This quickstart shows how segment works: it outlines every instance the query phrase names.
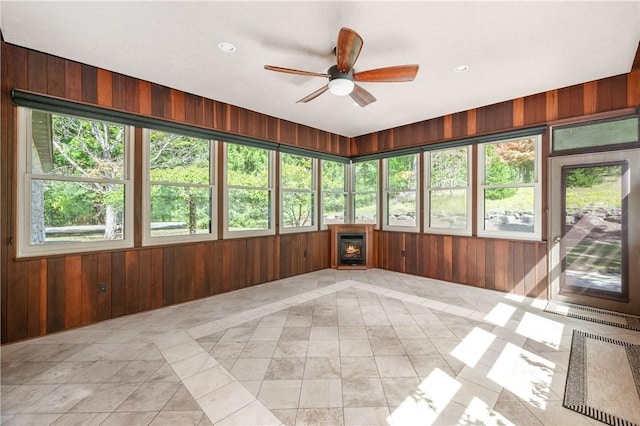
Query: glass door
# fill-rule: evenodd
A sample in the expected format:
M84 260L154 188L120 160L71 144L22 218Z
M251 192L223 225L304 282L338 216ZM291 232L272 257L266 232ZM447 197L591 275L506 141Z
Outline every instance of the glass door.
M551 298L578 304L631 313L637 312L639 304L638 275L640 260L638 253L639 224L638 213L639 184L638 173L638 150L623 151L551 158L550 201L550 260Z

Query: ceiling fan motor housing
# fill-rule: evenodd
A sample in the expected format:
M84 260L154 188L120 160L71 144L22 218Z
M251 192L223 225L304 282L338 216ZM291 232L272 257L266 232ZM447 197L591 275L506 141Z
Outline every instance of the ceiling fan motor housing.
M343 73L338 70L337 66L333 65L328 71L329 76L330 74L329 80L328 87L331 93L338 96L345 96L349 94L353 91L355 86L354 79L354 73L352 68L348 73Z

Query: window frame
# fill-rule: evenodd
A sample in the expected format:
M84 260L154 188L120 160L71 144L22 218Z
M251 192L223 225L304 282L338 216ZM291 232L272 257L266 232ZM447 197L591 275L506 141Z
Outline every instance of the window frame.
M209 138L210 150L209 166L210 176L210 181L209 185L199 184L187 184L172 182L161 182L151 181L150 176L149 152L151 131L156 129L142 128L142 183L143 189L142 216L142 245L147 246L215 240L217 239L217 190L217 168L218 164L217 159L217 151L218 141ZM150 227L151 219L151 187L155 185L179 186L204 188L209 187L211 192L210 209L210 232L206 234L164 236L158 237L151 236L151 231ZM170 133L163 130L158 130L166 133Z
M284 188L282 184L283 180L283 155L289 155L302 157L302 155L283 152L278 152L279 176L278 175L279 203L279 233L282 234L304 232L312 232L318 230L318 209L317 207L319 203L318 198L318 159L311 157L312 165L312 182L311 189L301 189L297 188L289 189ZM285 192L302 193L308 193L312 194L312 225L296 227L284 227L284 196Z
M350 180L350 190L349 192L350 198L349 202L350 212L349 222L355 224L364 224L366 223L357 222L356 213L356 195L364 195L371 194L375 195L376 204L375 210L376 214L374 227L376 230L380 229L380 174L381 172L380 161L376 159L362 162L360 163L372 162L376 163L377 176L376 177L376 189L373 191L357 191L356 180L356 166L361 162L352 162L349 168Z
M42 109L36 110L54 114L77 118L82 120L97 121L108 123L124 127L124 135L123 174L122 179L72 177L72 176L38 174L31 171L32 112L34 108L22 107L17 107L17 136L18 141L17 152L17 179L16 254L18 258L24 257L45 256L132 248L134 244L134 195L133 191L134 137L134 127L109 121L66 114L62 114ZM32 180L42 180L76 182L101 182L122 184L124 195L123 220L123 238L118 240L104 240L88 242L60 243L55 243L36 245L30 244L31 217L32 202L31 195L31 184Z
M472 212L472 152L471 145L464 146L431 150L424 152L424 216L423 220L424 224L424 232L429 233L438 234L468 236L472 236L472 225L473 221ZM459 190L464 189L466 193L466 226L464 229L460 228L452 228L434 227L430 226L431 210L431 193L434 192L450 190ZM460 149L465 147L467 151L467 186L461 186L441 187L431 188L431 153L436 152L441 152Z
M388 207L389 194L397 192L410 192L407 190L394 190L389 188L389 167L388 163L390 159L400 156L392 156L383 158L382 171L383 172L382 179L383 184L382 193L383 198L382 203L382 219L383 229L391 231L412 232L416 233L420 232L421 220L420 216L421 212L421 201L420 178L421 174L420 155L419 153L412 153L410 154L399 155L402 156L407 156L411 155L415 156L416 169L415 174L416 187L414 188L416 199L416 212L415 225L409 226L390 225L388 221L389 205Z
M228 183L228 161L227 148L233 142L227 142L221 141L223 153L222 169L223 173L223 207L224 211L223 216L223 239L230 239L252 237L275 235L276 209L275 186L275 167L276 151L272 149L248 146L249 148L263 149L267 151L268 155L268 187L250 187L235 185L230 186ZM269 227L265 229L251 230L229 230L229 188L238 189L245 189L264 190L268 192L269 196Z
M542 241L542 185L541 181L542 167L542 138L540 134L530 136L496 140L489 142L478 144L477 166L477 236L480 237L517 240L530 241ZM534 196L533 204L534 214L534 219L533 221L534 229L532 233L528 233L511 231L503 231L485 230L485 199L484 195L485 189L504 188L533 188ZM489 145L495 145L501 143L507 143L530 138L534 139L534 181L531 183L522 183L493 185L485 185L485 179L486 147Z
M340 194L345 196L345 210L342 224L347 224L351 223L350 199L351 189L350 191L349 176L349 164L336 161L321 159L318 169L318 174L320 181L320 187L318 200L319 206L319 230L327 230L329 225L334 225L324 223L324 194ZM334 190L324 190L323 165L326 162L330 162L342 165L344 174L344 183L342 191Z

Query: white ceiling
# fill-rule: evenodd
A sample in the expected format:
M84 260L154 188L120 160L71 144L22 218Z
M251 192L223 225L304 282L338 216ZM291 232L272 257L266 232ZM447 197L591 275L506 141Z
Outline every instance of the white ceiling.
M562 87L629 72L640 40L640 1L461 2L449 1L326 2L161 1L43 1L2 1L0 7L0 27L7 42L99 67L345 136L355 136ZM362 109L348 97L338 97L328 92L307 104L295 102L327 83L324 78L282 74L263 70L265 64L323 73L336 62L332 51L340 28L344 26L354 29L364 40L364 46L355 67L356 71L415 62L421 66L415 81L406 83L361 83L378 101ZM234 54L224 53L216 48L220 41L232 42L238 49ZM453 73L454 66L467 63L471 69L465 73Z

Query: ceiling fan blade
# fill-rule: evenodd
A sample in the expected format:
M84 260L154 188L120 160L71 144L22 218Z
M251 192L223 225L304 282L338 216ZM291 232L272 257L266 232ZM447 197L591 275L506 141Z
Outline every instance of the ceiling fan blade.
M336 47L337 67L340 72L346 74L352 69L359 55L362 48L363 42L362 38L354 31L348 28L342 28L339 33Z
M375 102L376 98L370 93L361 87L356 84L354 88L350 95L352 99L362 107L364 107L371 103Z
M419 65L402 65L398 66L395 66L369 70L355 73L354 78L355 81L370 82L403 82L412 81L415 77L419 69Z
M330 75L326 73L318 73L305 71L286 68L268 65L263 66L267 70L285 73L292 74L302 75L306 76L325 77L329 79Z
M327 84L316 91L297 101L297 103L306 103L314 99L322 94L328 90L329 88L328 84Z

